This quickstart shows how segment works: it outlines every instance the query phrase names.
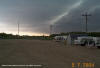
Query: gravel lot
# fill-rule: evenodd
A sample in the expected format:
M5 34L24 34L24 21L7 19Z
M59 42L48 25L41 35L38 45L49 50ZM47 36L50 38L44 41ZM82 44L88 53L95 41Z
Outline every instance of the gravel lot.
M0 40L0 65L22 65L26 64L27 65L32 64L36 65L34 64L41 64L45 66L43 67L40 68L44 68L72 68L72 62L75 63L75 68L78 68L76 64L80 62L81 64L84 63L94 63L95 68L100 68L100 49L98 49L95 47L85 47L73 45L74 46L66 45L65 44L61 42L49 41L33 40ZM15 68L33 68L31 67L12 67ZM13 68L11 67L3 67L1 66L0 68ZM82 64L80 68L83 68ZM39 68L41 67L33 67L35 68ZM90 68L89 66L88 68Z

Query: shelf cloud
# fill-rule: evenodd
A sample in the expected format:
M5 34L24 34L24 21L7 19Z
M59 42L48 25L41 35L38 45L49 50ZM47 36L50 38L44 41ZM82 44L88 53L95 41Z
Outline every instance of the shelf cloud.
M82 13L83 15L86 11L87 12L92 15L92 16L88 18L88 30L91 31L100 31L100 23L99 25L100 19L100 1L98 0L66 0L0 0L0 32L14 33L17 34L17 24L20 23L20 33L26 32L24 33L43 34L49 34L49 31L50 25L53 25L53 33L65 32L78 31L85 31L85 19L86 18L82 17Z

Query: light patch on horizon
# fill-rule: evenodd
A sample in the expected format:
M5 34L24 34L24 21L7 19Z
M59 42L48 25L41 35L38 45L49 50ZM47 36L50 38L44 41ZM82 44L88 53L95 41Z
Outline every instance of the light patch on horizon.
M38 33L34 32L36 33L32 32L20 32L19 35L24 36L22 35L34 36L50 36L48 34ZM0 33L4 33L9 34L18 35L18 31L7 31L3 30L5 31L0 31Z
M9 34L18 35L18 28L16 24L16 27L9 26L6 24L5 23L7 22L0 22L0 28L3 28L1 29L0 29L0 33L5 33ZM41 36L45 35L46 36L50 36L47 34L39 33L28 31L22 31L22 27L19 31L20 32L19 35L23 35L36 36Z

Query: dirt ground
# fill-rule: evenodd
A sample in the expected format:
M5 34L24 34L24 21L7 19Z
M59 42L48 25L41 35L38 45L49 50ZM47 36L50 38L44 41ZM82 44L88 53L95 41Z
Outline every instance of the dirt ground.
M85 47L74 45L73 46L69 45L65 45L65 44L61 42L49 41L33 40L0 40L0 65L27 65L32 64L36 65L41 64L44 66L42 67L33 67L36 68L72 68L72 63L76 64L74 65L75 67L73 68L78 68L77 63L80 63L81 64L79 68L100 68L100 49L98 49L95 47ZM95 67L83 67L82 64L84 63L89 63L94 64ZM31 67L12 67L15 68L33 68ZM11 67L4 67L0 66L0 68L13 68Z

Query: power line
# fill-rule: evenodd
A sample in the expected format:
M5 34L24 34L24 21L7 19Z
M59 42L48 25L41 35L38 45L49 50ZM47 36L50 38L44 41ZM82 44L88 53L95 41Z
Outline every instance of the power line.
M86 21L86 34L88 31L88 24L87 26L88 21L88 17L91 16L91 15L86 12L87 13L81 15L84 16Z

